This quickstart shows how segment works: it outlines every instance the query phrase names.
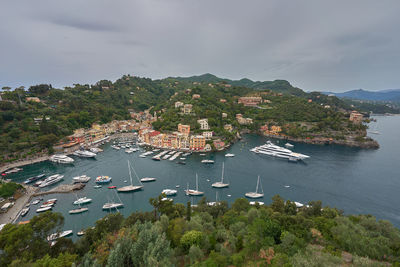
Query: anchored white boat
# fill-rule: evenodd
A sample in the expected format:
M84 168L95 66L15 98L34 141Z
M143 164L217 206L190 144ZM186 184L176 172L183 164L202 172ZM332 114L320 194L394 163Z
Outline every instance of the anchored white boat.
M73 155L81 157L89 158L93 158L97 155L95 153L85 150L78 150L74 152Z
M22 209L20 215L22 217L23 217L29 212L30 208L29 207L25 207L27 208Z
M293 144L287 143L285 145L286 148L292 148L295 146Z
M131 192L140 190L144 187L143 186L136 173L136 172L133 167L132 168L130 164L129 160L127 160L128 166L128 170L131 184L127 186L122 187L117 189L118 192ZM141 185L136 185L138 186L133 185L132 177L131 172L131 168L134 172L140 184Z
M224 155L226 156L224 157L233 157L236 155L232 153L228 153Z
M52 206L50 206L48 207L40 208L36 210L37 213L44 212L52 209Z
M72 178L74 184L75 183L86 183L92 178L86 175L80 175L82 176L77 176Z
M186 194L187 195L196 196L200 196L204 195L204 192L199 191L198 188L198 176L196 172L196 188L195 190L191 189L189 189L189 184L187 185L187 189L185 190Z
M77 214L82 213L88 211L88 208L77 208L79 209L74 209L69 211L69 214Z
M214 162L214 160L202 160L201 163L208 164L213 164Z
M221 181L216 182L212 184L212 187L217 188L225 188L229 186L229 183L224 183L224 161L222 165L222 170Z
M65 155L59 154L57 154L52 156L48 159L51 161L56 163L60 163L67 164L75 162L73 161L75 160Z
M107 210L116 209L123 207L124 205L123 203L107 202L109 203L105 203L102 208L103 210Z
M81 197L83 198L80 198L73 202L74 205L80 205L89 203L93 200L92 199L85 197Z
M143 182L151 182L156 181L156 178L150 177L143 177L145 178L141 178L140 181Z
M280 158L295 160L303 160L309 158L309 156L303 154L297 153L285 148L272 144L273 143L269 141L264 145L263 145L250 149L251 152L272 156Z
M65 237L70 235L74 232L71 230L67 230L65 231L64 231L60 233L54 233L48 236L47 239L49 241L53 241L59 238Z
M251 198L261 198L265 195L264 194L261 183L260 182L260 176L258 176L257 184L256 189L256 191L254 192L249 192L245 194L246 197ZM261 188L261 193L258 193L258 190L260 186Z
M162 194L165 194L167 196L172 196L177 194L177 190L171 189L164 189L162 192Z

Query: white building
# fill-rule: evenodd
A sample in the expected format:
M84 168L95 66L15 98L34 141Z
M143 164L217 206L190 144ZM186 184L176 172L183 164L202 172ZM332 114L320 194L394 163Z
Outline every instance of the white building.
M207 139L211 139L213 135L213 132L211 131L205 131L204 133L203 131L203 136Z
M200 129L203 130L209 130L208 119L201 119L197 121L200 125Z
M178 108L183 106L185 104L179 101L176 102L175 103L175 108Z

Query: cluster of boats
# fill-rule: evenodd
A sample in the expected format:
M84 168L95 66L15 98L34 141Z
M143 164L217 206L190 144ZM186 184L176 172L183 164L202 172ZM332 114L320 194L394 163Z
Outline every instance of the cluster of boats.
M287 148L282 147L275 145L270 141L267 141L267 143L263 145L250 149L250 151L259 154L265 155L286 159L290 161L295 162L309 158L309 157L310 156L299 153L294 152L291 150ZM293 146L294 145L288 143L284 146L292 148Z
M37 210L36 208L36 212L39 213L47 211L52 209L55 204L56 204L57 200L56 198L52 198L54 199L49 199L41 204ZM28 203L25 208L21 210L20 215L22 217L26 215L29 212L31 204L32 205L36 205L40 203L43 199L44 198L42 198L34 200L32 203Z

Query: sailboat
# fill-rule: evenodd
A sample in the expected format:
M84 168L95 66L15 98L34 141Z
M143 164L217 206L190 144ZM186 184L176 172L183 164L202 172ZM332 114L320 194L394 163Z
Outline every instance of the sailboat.
M111 209L115 208L118 212L118 208L123 207L124 205L118 195L117 193L117 196L120 202L119 203L112 201L110 201L104 204L102 208L103 210L107 210L107 209L111 211Z
M186 195L196 196L200 196L204 195L204 192L198 191L198 176L196 172L196 190L190 189L187 187L188 188L184 191L186 191Z
M264 194L261 183L260 182L260 176L258 176L257 184L256 189L256 191L254 192L249 192L245 194L246 197L251 198L261 198L265 195ZM260 185L261 189L261 193L258 193L258 189Z
M131 184L127 186L122 187L117 189L118 192L130 192L139 190L143 188L143 185L134 186L132 181L131 168L129 161L130 160L127 160L128 164L128 168L130 179ZM133 169L136 176L139 182L141 183L134 169Z
M218 191L216 191L216 197L215 202L207 202L207 205L210 206L215 206L220 204L220 202L218 200Z
M229 183L224 183L224 163L223 161L222 168L222 172L221 181L213 183L212 186L212 187L217 188L224 188L229 186Z

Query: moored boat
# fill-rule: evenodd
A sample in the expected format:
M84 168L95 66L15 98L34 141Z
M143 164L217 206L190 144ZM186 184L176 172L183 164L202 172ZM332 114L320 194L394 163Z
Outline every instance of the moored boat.
M78 205L90 203L92 200L92 199L85 197L81 197L83 198L80 198L73 202L74 205Z
M258 176L257 184L256 186L256 190L255 192L251 192L245 193L245 196L249 198L261 198L265 195L264 194L261 183L260 182L260 176ZM258 188L261 187L261 193L258 193Z
M75 183L86 183L92 178L86 175L79 175L81 176L77 176L72 178L74 184Z
M204 195L204 192L198 190L198 176L196 172L196 188L195 190L191 189L189 189L189 185L188 184L186 191L185 189L186 195L196 196L200 196Z
M59 154L57 154L52 156L48 159L51 161L56 163L60 163L67 164L75 162L73 161L75 160L65 155Z
M97 177L95 182L98 184L102 184L111 182L112 178L108 176L99 176Z
M82 213L88 211L88 208L79 208L77 209L69 210L69 214L77 214Z
M37 213L44 212L52 209L52 206L50 206L48 207L40 208L36 210Z
M177 194L177 190L171 189L164 189L162 192L162 194L165 194L167 196L172 196Z
M140 181L143 182L151 182L156 181L156 178L150 177L143 177L145 178L141 178Z
M32 177L29 178L24 181L24 184L28 184L36 181L40 179L45 177L45 174L42 174Z
M64 179L63 178L64 176L59 174L55 174L55 175L50 176L44 180L39 185L40 189L41 188L52 185L53 184L60 182L60 181Z

